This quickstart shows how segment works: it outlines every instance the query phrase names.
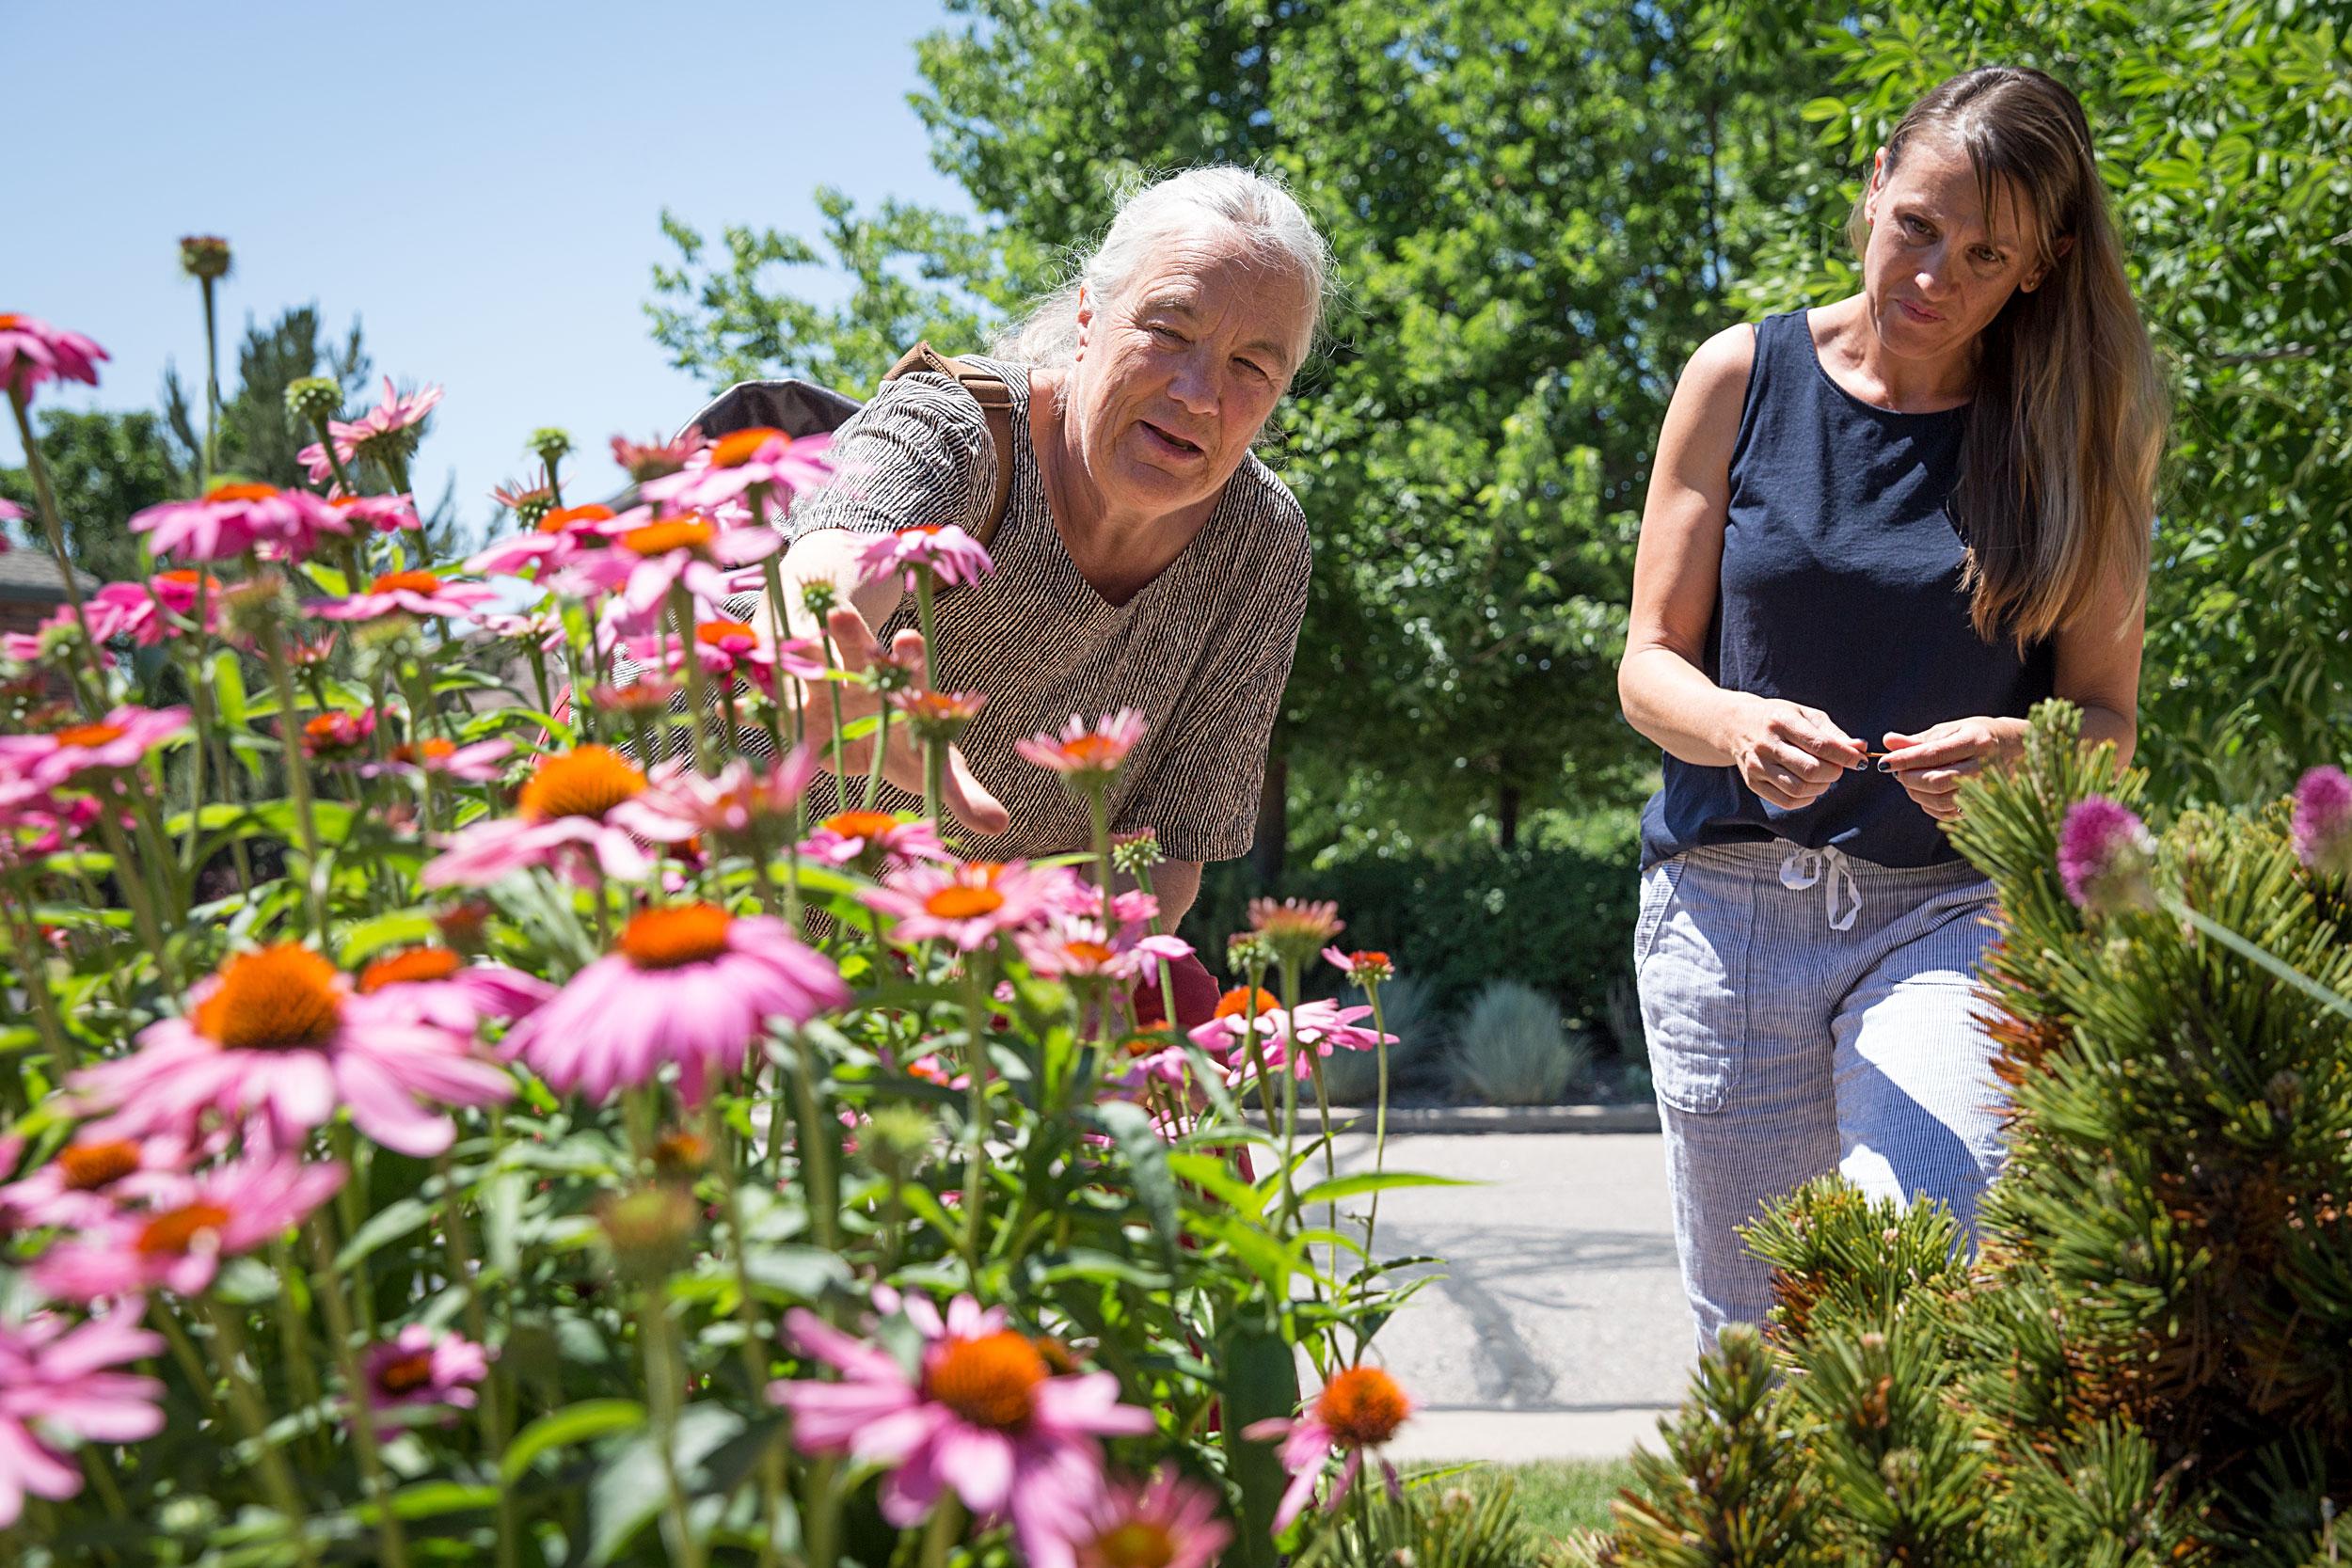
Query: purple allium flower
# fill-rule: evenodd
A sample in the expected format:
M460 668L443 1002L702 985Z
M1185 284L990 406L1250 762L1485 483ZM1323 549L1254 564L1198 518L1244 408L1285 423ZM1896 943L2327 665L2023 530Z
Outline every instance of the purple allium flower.
M2301 777L2293 794L2292 839L2297 858L2309 868L2342 878L2352 878L2352 779L2341 768L2324 766L2312 768Z
M2140 817L2107 797L2093 795L2071 806L2062 824L2058 853L2058 868L2069 899L2093 914L2111 914L2126 908L2153 909L2155 900L2149 877L2154 844Z

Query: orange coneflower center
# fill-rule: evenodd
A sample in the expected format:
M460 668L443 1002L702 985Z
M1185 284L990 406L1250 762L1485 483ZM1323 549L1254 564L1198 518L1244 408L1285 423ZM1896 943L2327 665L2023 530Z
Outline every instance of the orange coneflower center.
M1098 967L1108 964L1115 956L1114 948L1105 943L1087 939L1077 939L1064 943L1065 954L1074 962Z
M592 503L582 505L554 509L542 517L536 526L538 531L548 533L561 532L582 523L609 521L616 515L611 508L600 504Z
M220 970L217 989L196 1009L192 1020L198 1031L230 1049L256 1051L288 1050L320 1046L334 1036L342 1018L335 966L323 956L290 942L231 958Z
M405 763L432 762L443 761L452 756L456 749L454 742L437 737L430 737L419 742L399 744L392 749L390 755L394 761Z
M592 744L546 759L518 793L518 807L525 815L545 818L569 816L601 817L607 811L642 792L646 786L645 775L626 758L610 748Z
M143 1227L135 1243L137 1251L143 1254L185 1254L192 1249L199 1236L220 1231L231 1218L229 1210L215 1204L196 1202L156 1215Z
M432 595L442 587L438 575L423 570L404 570L379 575L371 585L370 592L377 594L405 591Z
M140 1166L140 1146L129 1140L109 1140L69 1146L56 1157L67 1190L86 1192L102 1188L135 1173Z
M1263 1014L1279 1009L1279 1002L1273 994L1263 988L1258 988L1253 993L1248 987L1229 990L1220 997L1214 1017L1222 1018Z
M707 645L719 646L732 640L755 641L756 633L749 624L729 620L716 620L698 624L695 634L697 641Z
M383 1364L375 1372L375 1381L380 1390L393 1396L407 1394L431 1383L433 1353L427 1348L409 1353Z
M709 1149L706 1140L691 1132L680 1131L672 1132L660 1138L654 1148L654 1160L658 1171L666 1176L678 1177L700 1171L707 1162Z
M1024 1428L1033 1413L1035 1388L1050 1375L1044 1361L1029 1339L1010 1330L946 1341L925 1374L925 1393L976 1426L1009 1432Z
M1132 1518L1122 1521L1095 1539L1089 1558L1108 1568L1168 1568L1176 1557L1176 1544L1170 1533L1160 1525L1144 1519Z
M1073 764L1089 768L1105 768L1116 766L1121 759L1121 749L1109 737L1089 732L1074 739L1060 743L1058 749L1061 755Z
M723 911L706 902L647 910L633 917L620 935L619 949L640 970L667 970L709 961L727 950L732 917Z
M0 312L0 329L15 329L25 318L19 312Z
M1316 1399L1316 1417L1332 1432L1335 1441L1343 1448L1378 1447L1391 1438L1409 1414L1409 1403L1392 1378L1377 1368L1359 1366L1336 1375Z
M441 981L451 978L462 966L462 957L450 949L417 945L367 964L357 980L357 990L366 995L394 984Z
M265 483L233 482L217 485L206 493L204 499L208 502L267 500L279 493L277 487Z
M864 811L851 811L836 814L824 819L819 826L844 838L876 840L899 826L898 818L885 813Z
M619 542L625 548L642 556L655 556L677 549L705 550L715 538L716 531L708 521L698 515L689 515L649 524L628 531L619 536Z
M729 434L711 447L711 466L719 467L733 467L747 462L764 446L775 439L790 440L786 432L771 427L751 427Z
M55 732L53 736L60 745L87 749L103 746L121 738L126 732L121 726L100 722L67 727Z
M157 574L156 581L192 589L201 586L208 592L217 593L222 586L218 578L199 574L196 569L172 569Z
M1005 904L1005 896L993 887L950 884L926 896L923 907L927 913L942 919L974 919L994 912Z

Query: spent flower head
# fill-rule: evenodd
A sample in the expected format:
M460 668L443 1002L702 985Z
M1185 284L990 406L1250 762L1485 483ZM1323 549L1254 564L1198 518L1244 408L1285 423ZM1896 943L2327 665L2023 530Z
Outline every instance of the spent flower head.
M571 440L567 432L559 427L543 427L533 431L526 442L526 450L551 469L572 451Z
M342 388L334 379L323 376L305 376L289 383L283 395L285 405L290 416L303 426L313 427L334 418L341 410L342 399Z
M1250 900L1247 910L1251 927L1270 944L1278 959L1295 972L1303 971L1312 960L1318 950L1345 928L1334 902L1259 897Z
M1111 853L1114 870L1132 878L1139 878L1165 859L1154 831L1149 828L1113 834Z
M212 235L184 236L179 241L180 261L183 272L189 277L207 281L217 280L227 276L231 269L232 260L230 245L225 238Z

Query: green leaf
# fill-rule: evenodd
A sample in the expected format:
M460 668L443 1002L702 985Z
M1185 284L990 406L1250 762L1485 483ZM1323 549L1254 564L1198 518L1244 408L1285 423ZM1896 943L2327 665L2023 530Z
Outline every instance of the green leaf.
M403 1197L384 1206L360 1226L336 1257L337 1273L345 1272L387 1243L421 1227L432 1215L432 1207L418 1198Z
M647 1415L643 1404L631 1400L609 1399L577 1402L538 1418L521 1431L509 1445L499 1465L502 1483L512 1486L542 1454L642 1426Z
M1150 1220L1164 1255L1172 1270L1179 1232L1177 1190L1165 1143L1143 1107L1127 1101L1107 1101L1093 1108L1089 1117L1110 1136L1126 1160L1134 1179L1136 1195Z
M1274 1518L1289 1479L1274 1444L1244 1437L1243 1431L1256 1420L1293 1417L1300 1401L1295 1349L1277 1330L1245 1323L1234 1326L1221 1338L1219 1361L1223 1375L1219 1386L1221 1436L1227 1458L1227 1472L1241 1495L1233 1554L1246 1568L1276 1568Z
M1483 1181L1400 1171L1352 1174L1324 1181L1299 1194L1297 1201L1302 1208L1311 1204L1328 1203L1370 1193L1413 1187L1454 1187L1488 1184Z
M218 721L225 729L235 731L246 729L248 722L248 698L240 661L234 651L224 649L211 661L213 694Z

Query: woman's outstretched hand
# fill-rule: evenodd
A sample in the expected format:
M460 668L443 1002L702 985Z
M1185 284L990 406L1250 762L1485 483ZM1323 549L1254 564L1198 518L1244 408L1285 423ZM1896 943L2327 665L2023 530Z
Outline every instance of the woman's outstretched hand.
M1962 813L1956 796L1963 780L1991 766L2008 763L2018 754L2028 727L2026 721L2010 718L1972 717L1940 723L1915 735L1889 732L1883 737L1888 752L1878 765L1896 778L1910 797L1932 816L1940 820L1956 820Z
M1780 699L1756 698L1742 705L1726 746L1740 777L1764 801L1786 810L1797 810L1813 803L1848 770L1865 764L1867 749L1818 709Z
M841 721L845 726L879 711L883 699L864 683L812 681L803 684L805 739L828 768L834 761L832 743L834 712L831 693L839 693ZM970 831L983 835L1002 832L1010 825L1008 810L973 774L959 747L948 748L944 784L946 809ZM882 658L882 649L867 624L853 608L839 605L827 615L826 625L843 671L865 674ZM905 723L891 723L882 775L897 788L918 796L924 791L923 758ZM921 633L909 627L896 635L890 652L890 659L922 678L926 650ZM843 764L853 777L871 768L873 735L843 741Z

